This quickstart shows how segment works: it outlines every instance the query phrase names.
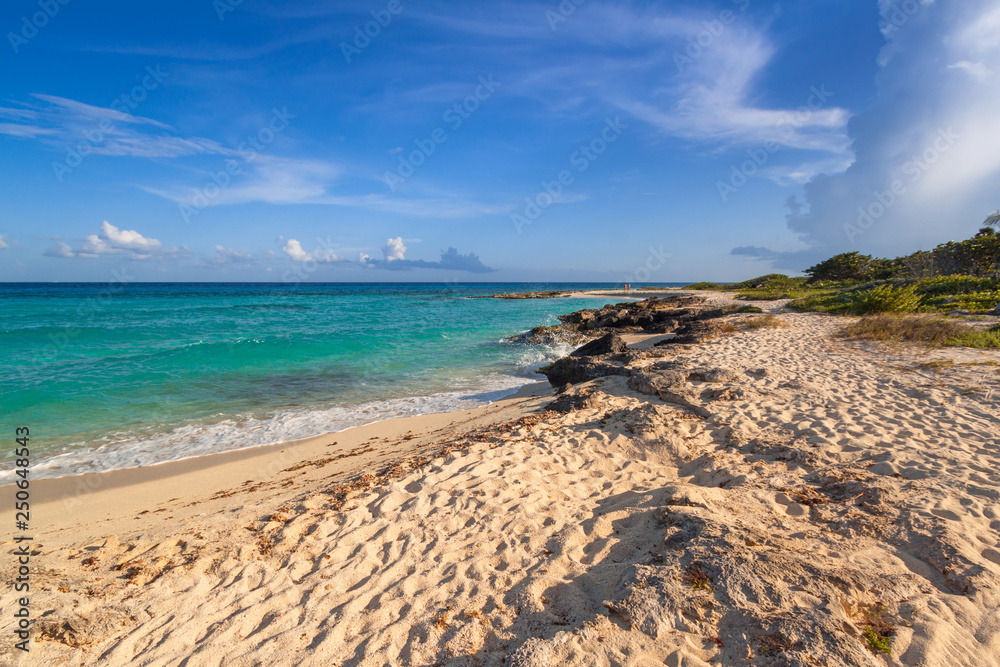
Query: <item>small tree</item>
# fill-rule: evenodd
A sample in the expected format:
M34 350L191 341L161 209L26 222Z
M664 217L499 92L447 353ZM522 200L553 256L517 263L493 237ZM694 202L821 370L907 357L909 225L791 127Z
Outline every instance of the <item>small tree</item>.
M862 255L857 251L848 253L842 253L811 267L805 271L810 283L821 281L855 281L868 279L872 259L871 255Z

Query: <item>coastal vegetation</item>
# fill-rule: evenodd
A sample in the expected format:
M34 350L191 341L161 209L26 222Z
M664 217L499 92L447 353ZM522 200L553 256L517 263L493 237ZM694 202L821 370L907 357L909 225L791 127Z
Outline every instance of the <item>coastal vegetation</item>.
M992 214L974 236L963 241L944 243L929 251L919 251L895 259L875 258L856 251L837 255L806 269L804 277L792 277L781 274L769 274L738 283L726 284L702 282L687 286L688 289L735 292L740 300L770 300L793 299L787 307L802 312L822 312L836 314L910 313L967 311L971 313L987 313L995 310L1000 300L1000 214Z
M1000 349L1000 327L972 326L958 318L975 319L977 315L1000 315L1000 214L992 214L972 238L944 243L929 251L921 251L893 259L877 258L855 251L834 256L807 269L801 278L773 273L733 284L701 283L689 285L687 289L736 292L736 299L748 301L789 300L787 308L793 311L862 316L845 328L844 335L849 338L896 342L914 342L934 346L959 346L983 349Z

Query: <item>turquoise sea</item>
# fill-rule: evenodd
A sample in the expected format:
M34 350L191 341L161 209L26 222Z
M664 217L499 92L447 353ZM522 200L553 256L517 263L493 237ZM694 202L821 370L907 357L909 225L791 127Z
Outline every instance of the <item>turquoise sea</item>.
M34 477L48 477L146 465L231 449L287 441L399 416L472 408L493 401L538 378L534 370L569 350L526 346L505 339L535 326L556 323L556 315L603 304L607 299L504 300L467 298L490 293L613 287L608 285L493 284L3 284L0 288L4 316L0 328L0 419L12 435L15 425L31 428ZM0 466L0 484L10 481L11 465ZM9 462L10 447L0 457Z

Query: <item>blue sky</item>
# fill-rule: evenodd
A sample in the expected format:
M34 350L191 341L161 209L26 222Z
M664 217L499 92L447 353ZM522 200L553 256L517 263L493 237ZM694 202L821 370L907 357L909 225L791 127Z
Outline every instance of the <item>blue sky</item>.
M793 272L848 249L889 256L971 235L1000 200L1000 0L861 0L668 2L564 2L448 3L417 0L358 2L201 0L160 3L11 0L0 11L4 43L0 48L0 280L167 280L366 281L521 280L645 282L740 279L777 270Z

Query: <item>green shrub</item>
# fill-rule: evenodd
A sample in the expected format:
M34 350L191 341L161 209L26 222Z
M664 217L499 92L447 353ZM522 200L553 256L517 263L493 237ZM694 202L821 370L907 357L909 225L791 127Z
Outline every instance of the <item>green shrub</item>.
M967 294L1000 290L1000 279L985 277L978 277L963 275L953 275L924 279L917 282L918 290L923 294L931 296Z
M762 313L764 312L761 308L754 306L743 306L734 312L741 313Z
M810 283L821 281L858 281L871 279L871 273L872 257L868 255L862 255L858 251L847 253L842 253L811 267L805 271Z
M826 292L790 301L787 305L788 308L801 312L840 313L844 313L849 308L851 301L849 293L843 292L830 293Z
M721 290L723 287L723 285L717 283L707 282L698 282L685 286L685 289L700 290Z
M926 305L936 310L949 311L957 309L973 311L990 311L994 309L997 303L1000 303L1000 290L995 291L932 297L924 300Z
M949 346L966 347L980 349L1000 349L1000 326L987 331L975 329L963 332L945 342L945 345Z
M792 288L799 288L805 283L805 279L797 278L792 278L783 274L768 274L762 276L738 283L728 285L728 287L734 290L761 290L765 291L786 290Z
M869 290L850 293L849 310L855 314L862 315L880 313L900 313L915 312L922 306L922 299L915 286L897 287L890 285L883 285Z
M890 654L892 649L891 646L891 635L883 634L871 626L866 626L863 631L864 636L872 653L877 653Z

